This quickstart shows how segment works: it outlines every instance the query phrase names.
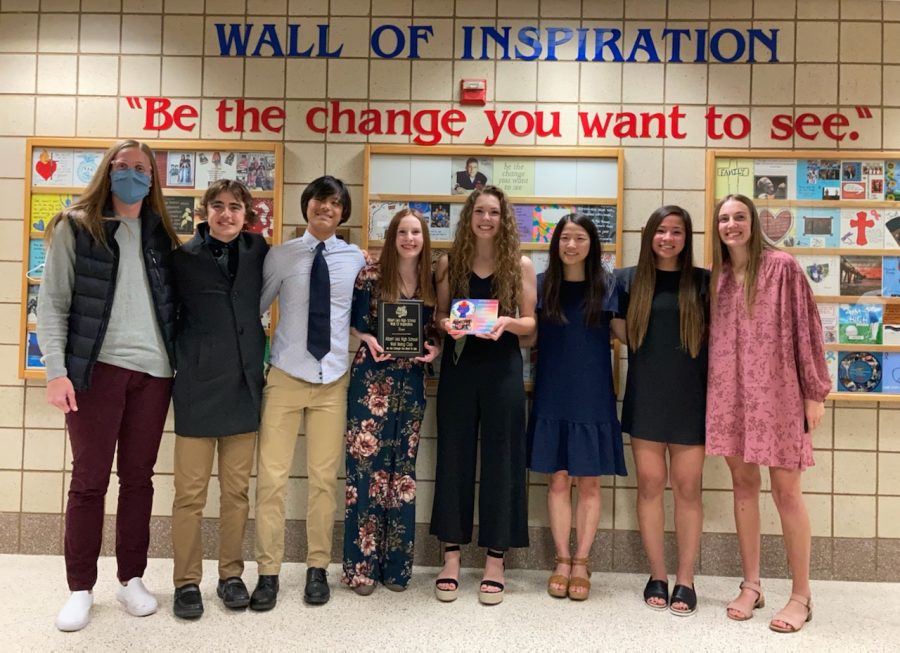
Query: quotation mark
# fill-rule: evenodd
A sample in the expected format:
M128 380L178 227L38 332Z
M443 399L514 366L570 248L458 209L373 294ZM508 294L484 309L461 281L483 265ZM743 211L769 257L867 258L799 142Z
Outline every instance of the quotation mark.
M857 114L860 119L868 119L873 117L870 109L866 106L855 106Z
M136 108L140 109L142 107L140 98L135 96L128 96L125 98L129 107L133 109Z

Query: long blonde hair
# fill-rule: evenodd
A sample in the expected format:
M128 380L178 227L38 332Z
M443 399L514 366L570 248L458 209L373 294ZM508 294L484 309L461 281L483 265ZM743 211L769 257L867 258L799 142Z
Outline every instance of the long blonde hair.
M680 271L678 297L681 347L695 358L700 353L706 332L705 307L700 296L700 289L694 275L692 247L692 223L689 213L679 206L667 205L656 209L649 218L643 230L639 258L631 288L626 324L629 348L634 352L643 344L648 328L656 281L656 259L652 247L653 239L659 226L666 217L674 215L680 218L684 226L685 244L678 258L678 266Z
M121 151L138 147L149 159L151 182L150 192L143 202L162 218L163 226L169 237L174 248L179 242L166 210L154 154L150 147L144 143L133 139L120 141L109 148L103 157L93 177L77 201L54 217L47 226L45 238L49 247L55 227L64 219L73 218L96 242L108 247L103 226L104 219L103 212L111 205L111 188L110 173L111 165Z
M743 282L746 311L751 314L756 295L757 281L763 251L774 249L763 239L757 208L751 199L741 194L729 194L719 200L714 209L712 230L713 240L713 259L711 281L711 296L714 303L717 298L718 282L725 262L731 263L730 255L727 246L722 242L719 234L718 223L719 212L724 204L732 199L745 205L750 213L750 238L747 245L748 253L748 263Z
M499 301L500 313L504 315L516 315L521 301L523 282L521 268L518 230L512 207L503 190L493 185L487 185L482 189L476 189L470 193L462 210L456 232L448 269L451 294L451 300L455 298L467 298L469 294L469 279L472 269L476 248L475 234L472 230L472 218L475 202L482 195L491 195L497 198L500 204L500 225L493 239L494 269L492 283L493 294Z
M396 302L400 296L400 289L399 256L396 245L400 222L406 217L414 217L420 222L423 238L423 246L419 255L417 280L419 293L421 299L425 305L434 306L436 302L436 295L432 277L431 264L431 251L429 227L418 212L405 208L396 213L393 217L387 229L379 262L380 274L380 295L382 300L389 302Z

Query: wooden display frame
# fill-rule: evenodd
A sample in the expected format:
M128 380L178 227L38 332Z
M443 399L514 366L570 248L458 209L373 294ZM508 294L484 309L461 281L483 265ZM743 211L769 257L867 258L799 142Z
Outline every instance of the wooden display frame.
M491 162L529 161L533 163L551 161L562 164L570 158L576 168L579 162L592 162L607 161L615 172L615 180L604 180L605 186L612 191L602 196L574 193L560 195L544 193L523 193L511 192L500 183L514 205L529 205L537 207L615 207L615 236L600 246L604 256L613 255L613 267L622 265L624 174L624 151L620 148L572 147L531 147L515 146L493 147L461 145L446 145L423 148L415 145L369 144L365 147L363 196L366 205L362 225L362 247L379 249L384 241L370 238L371 218L374 202L392 202L397 204L393 211L399 210L400 205L411 202L451 205L462 205L468 193L453 193L451 174L458 171L460 162L472 157ZM373 192L373 159L377 163L378 157L395 157L413 159L432 158L437 164L444 158L443 174L447 174L447 193L434 192L418 194L411 188L406 192ZM549 238L546 242L519 242L522 253L533 257L536 252L549 251ZM436 239L432 235L431 246L437 252L448 250L452 245L452 239ZM614 379L618 388L619 354L614 346ZM537 186L536 176L532 174L531 185ZM434 391L434 382L429 382L429 393ZM495 179L488 177L487 183L494 183ZM526 388L531 389L531 382L526 382Z
M885 151L755 150L708 150L706 164L706 234L704 252L706 264L712 263L712 231L715 227L713 212L721 191L717 191L718 171L725 170L725 160L749 162L752 166L749 176L740 172L741 164L731 166L735 177L749 177L750 194L759 210L769 209L769 215L781 217L781 211L788 209L790 220L789 226L783 234L767 239L771 244L797 257L813 257L837 259L839 283L843 281L843 257L879 258L882 271L884 257L900 257L900 240L897 248L847 245L845 240L850 234L843 235L841 208L881 212L885 224L893 213L900 217L900 192L894 192L895 200L878 198L866 199L824 199L820 199L756 197L759 161L774 161L773 169L790 161L794 162L794 195L804 186L807 192L828 186L841 195L844 183L855 181L843 177L844 164L882 162L881 192L889 197L886 174L897 164L897 174L900 174L900 152ZM835 306L835 341L825 343L825 352L833 352L838 365L842 353L867 352L900 354L900 344L861 344L841 343L839 311L842 304L875 304L894 307L900 304L900 296L884 296L883 286L879 294L841 294L841 288L835 293L816 293L817 304ZM836 241L836 246L796 247L800 237L796 232L800 215L796 211L803 208L811 210L803 219L826 217L832 222L831 232L819 242ZM833 391L828 396L828 400L875 402L900 402L900 392ZM802 164L827 161L842 172L837 179L829 176L827 181L820 181L817 175L804 183L800 178ZM859 183L865 193L870 193L869 183L877 183L879 174L868 179L864 175ZM891 237L884 224L878 224L883 240ZM834 363L830 363L830 368L836 374ZM881 327L883 335L884 323L882 319Z
M283 143L267 141L213 140L141 140L153 148L160 179L164 177L163 194L187 214L188 202L176 202L181 198L192 198L194 207L207 188L199 185L204 179L235 177L249 183L254 200L264 200L271 211L266 237L271 244L280 244L282 235L283 179L284 167ZM26 138L25 152L22 281L18 376L22 379L41 379L46 376L42 365L30 364L38 354L28 348L35 343L36 320L29 319L30 288L39 288L40 280L32 269L41 265L31 265L31 251L42 252L43 247L31 243L42 242L47 219L52 216L44 208L36 221L33 214L33 197L48 196L48 204L54 204L53 195L62 208L66 198L74 197L87 185L76 180L89 178L91 164L96 164L108 148L122 139L114 138L43 138ZM45 150L71 155L71 166L67 158L60 169L60 161L49 160L49 164L39 157ZM64 185L49 181L57 171L64 175L64 182L71 175L72 183ZM187 163L185 173L180 171L170 154ZM185 243L192 237L192 233L180 233L179 239ZM252 168L249 159L239 157L244 152L256 164ZM194 222L181 225L193 232ZM200 163L207 167L199 180ZM35 183L39 175L45 183ZM258 162L252 156L261 155ZM159 169L165 160L165 169Z

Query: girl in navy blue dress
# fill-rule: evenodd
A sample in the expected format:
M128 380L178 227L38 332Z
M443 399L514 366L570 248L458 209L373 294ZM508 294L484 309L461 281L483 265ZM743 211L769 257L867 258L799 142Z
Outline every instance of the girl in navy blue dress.
M551 239L548 270L538 277L538 355L533 406L528 429L530 467L533 471L550 474L548 493L548 514L556 551L556 570L548 582L548 593L556 598L587 599L590 591L588 560L601 515L601 475L626 475L621 430L616 413L610 346L610 320L618 310L617 290L614 278L602 266L600 244L596 228L590 219L580 214L569 214L559 221ZM574 477L578 490L575 557L571 556L570 539L572 523L571 488Z

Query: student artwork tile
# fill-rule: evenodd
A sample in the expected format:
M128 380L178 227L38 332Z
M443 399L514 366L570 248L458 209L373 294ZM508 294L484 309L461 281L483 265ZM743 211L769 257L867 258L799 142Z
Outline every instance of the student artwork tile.
M34 150L32 154L32 186L72 186L76 185L74 177L74 151L70 149L62 149L58 150L46 148Z
M880 209L850 208L843 208L841 212L841 231L840 246L845 247L878 249L882 249L884 242L883 215Z
M761 230L765 239L769 244L777 246L791 247L795 245L794 228L794 214L791 208L783 207L779 208L760 208L758 212Z
M838 392L847 392L876 393L881 391L883 371L882 366L882 352L839 352L838 365Z

